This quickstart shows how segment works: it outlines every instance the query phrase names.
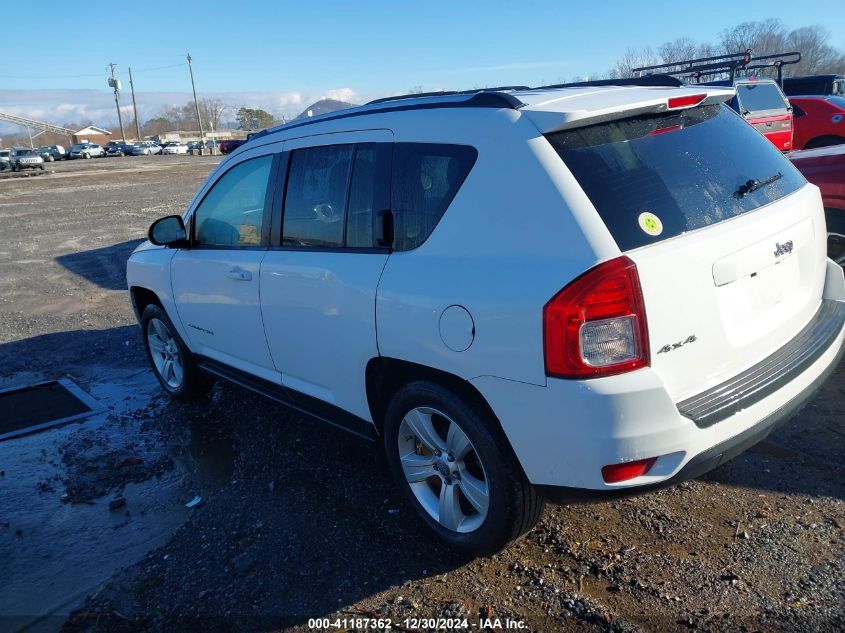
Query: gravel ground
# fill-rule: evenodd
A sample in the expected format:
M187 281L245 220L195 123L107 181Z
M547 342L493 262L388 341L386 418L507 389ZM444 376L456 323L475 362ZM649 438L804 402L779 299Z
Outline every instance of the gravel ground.
M464 560L427 537L389 480L377 447L284 409L237 387L219 383L206 403L172 403L155 394L127 415L114 415L94 433L80 424L60 450L60 472L39 494L74 495L70 501L91 502L122 494L127 483L159 477L177 464L185 470L180 486L202 498L169 540L139 560L130 560L86 599L63 625L66 631L177 630L265 630L310 631L309 618L340 619L340 630L364 630L350 618L390 618L395 630L431 630L413 618L456 618L475 630L495 630L508 624L532 631L845 631L845 470L841 458L844 446L845 365L792 421L760 445L699 480L634 499L594 505L549 507L540 525L524 539L493 558ZM153 219L182 209L217 160L208 158L152 157L56 164L54 175L0 181L0 218L4 231L0 254L0 387L67 373L92 390L105 370L143 370L144 357L123 283L123 262ZM12 538L14 527L4 523L0 507L0 539ZM127 426L137 439L131 447L109 436L127 438Z

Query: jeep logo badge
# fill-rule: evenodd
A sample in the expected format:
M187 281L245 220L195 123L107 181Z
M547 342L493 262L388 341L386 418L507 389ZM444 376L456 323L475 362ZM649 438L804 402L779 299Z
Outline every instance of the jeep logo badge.
M781 256L792 252L793 248L793 242L794 241L790 240L783 243L776 243L776 248L773 255L777 258Z

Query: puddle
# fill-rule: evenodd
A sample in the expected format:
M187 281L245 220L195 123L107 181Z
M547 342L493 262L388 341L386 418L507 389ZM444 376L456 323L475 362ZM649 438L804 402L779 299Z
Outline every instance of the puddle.
M184 468L160 469L140 477L130 474L115 481L102 481L111 469L134 469L142 465L125 457L139 454L142 460L168 455L166 447L155 446L156 438L142 432L142 409L159 398L159 387L148 370L116 373L113 369L99 374L105 380L88 386L89 392L107 408L82 423L75 423L0 443L0 568L5 572L0 604L4 630L59 630L66 616L88 595L93 595L119 568L133 564L151 550L165 543L191 513L184 506L187 482ZM81 503L73 503L64 495L75 468L101 486ZM213 441L208 449L199 440L195 450L213 466L206 467L211 476L219 478L222 446ZM127 504L110 511L110 503L118 493ZM74 450L85 439L94 438L86 450ZM82 461L78 464L67 464L68 451ZM105 468L97 470L104 459Z

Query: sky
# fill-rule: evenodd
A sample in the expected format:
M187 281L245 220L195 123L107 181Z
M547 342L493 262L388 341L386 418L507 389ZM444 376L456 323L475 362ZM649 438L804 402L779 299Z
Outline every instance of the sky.
M113 96L107 85L108 63L115 63L118 78L123 82L122 113L132 113L127 68L132 68L140 119L152 118L164 105L183 104L192 97L186 55L190 51L198 95L219 97L230 106L262 107L276 114L296 114L318 98L329 97L358 103L420 87L425 91L501 85L538 85L609 70L626 49L653 46L684 36L694 40L714 41L722 30L748 20L779 18L789 29L821 23L834 35L830 44L845 49L845 14L838 1L711 0L701 3L638 1L569 2L562 0L507 2L465 0L412 2L374 0L298 2L253 0L246 2L189 2L150 0L138 2L44 0L37 11L25 3L3 3L1 17L4 55L0 56L0 112L57 123L88 119L107 127L117 122ZM0 122L0 133L22 132Z

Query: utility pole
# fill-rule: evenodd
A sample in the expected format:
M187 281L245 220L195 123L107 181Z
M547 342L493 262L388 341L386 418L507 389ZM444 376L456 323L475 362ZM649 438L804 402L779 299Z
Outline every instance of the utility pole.
M141 141L141 135L138 116L135 96L134 85L130 66L128 70L129 72L130 86L131 90L133 107L134 114L137 139Z
M122 121L122 117L120 109L119 98L119 93L121 85L119 80L115 77L115 70L116 64L110 62L109 66L111 70L111 77L108 82L108 85L114 89L115 101L119 122L121 133L121 139L125 141L126 137Z
M200 137L204 142L204 135L199 105L196 94L194 79L192 69L192 59L190 53L188 53L187 58L191 80L194 100L196 111L197 118L199 126ZM212 152L213 154L213 147Z

